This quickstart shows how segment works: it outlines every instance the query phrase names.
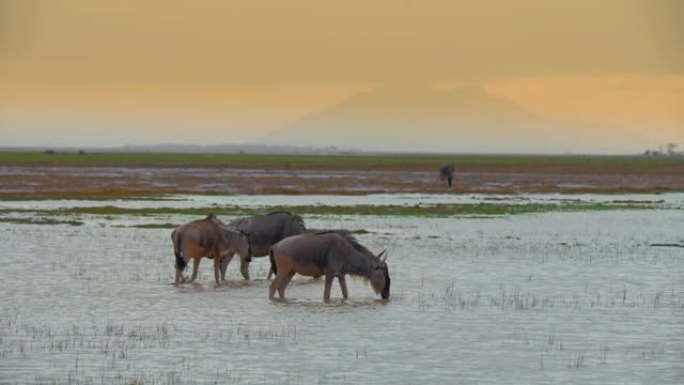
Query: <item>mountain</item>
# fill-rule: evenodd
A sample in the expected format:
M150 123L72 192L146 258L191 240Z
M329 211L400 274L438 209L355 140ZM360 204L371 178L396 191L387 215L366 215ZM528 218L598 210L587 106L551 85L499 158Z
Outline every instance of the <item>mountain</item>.
M537 143L544 139L543 120L507 99L489 94L482 88L470 87L453 90L440 90L421 85L393 85L379 88L350 98L337 105L306 117L265 137L264 142L270 144L307 146L312 145L330 145L377 150L440 151L480 151L485 148L492 152L521 151L535 151Z

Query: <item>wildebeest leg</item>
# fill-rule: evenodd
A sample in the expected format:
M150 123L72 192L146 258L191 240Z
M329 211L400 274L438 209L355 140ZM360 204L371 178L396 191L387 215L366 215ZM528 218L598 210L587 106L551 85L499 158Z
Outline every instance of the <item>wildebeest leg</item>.
M282 269L278 269L278 273L274 279L271 283L269 287L269 299L273 299L275 295L276 290L279 289L280 284L283 282L288 273L286 272ZM283 289L283 293L279 293L281 297L282 299L283 297L282 296L284 292L284 290Z
M231 252L231 253L226 254L222 257L220 267L221 281L225 281L225 275L229 264L235 255Z
M240 271L245 280L249 280L250 279L249 272L249 262L244 258L240 258L241 262Z
M227 269L228 266L234 256L234 252L230 252L226 253L221 260L221 281L225 280L225 276Z
M334 278L334 276L330 274L326 274L325 280L324 291L324 301L329 303L330 299L330 295L332 282Z
M451 187L452 185L452 177L448 177L448 186Z
M220 269L221 257L219 253L215 251L214 256L214 272L216 285L219 286L220 284Z
M341 289L344 300L348 298L348 292L344 275L339 275L338 278L338 279Z
M296 272L292 271L283 279L278 288L278 291L280 298L284 298L284 293L287 286L292 278L295 274L295 273Z
M182 283L184 282L184 278L180 269L176 267L175 270L176 273L175 278L175 283L177 284Z
M187 282L191 283L194 282L197 277L198 272L200 263L201 257L199 258L193 258L193 269L191 279Z
M273 274L274 274L273 269L271 266L269 269L268 277L267 275L267 280L270 280Z

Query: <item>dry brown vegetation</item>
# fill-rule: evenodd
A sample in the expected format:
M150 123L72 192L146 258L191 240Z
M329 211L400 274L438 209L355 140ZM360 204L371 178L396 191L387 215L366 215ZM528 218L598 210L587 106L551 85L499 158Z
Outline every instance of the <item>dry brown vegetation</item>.
M388 155L355 155L341 156L206 154L86 154L0 153L0 199L52 198L104 198L186 193L193 194L354 194L377 193L500 193L557 192L568 193L591 192L602 193L684 191L684 158L658 159L639 157L563 156ZM456 170L454 187L450 188L439 181L437 169L445 160L454 163Z

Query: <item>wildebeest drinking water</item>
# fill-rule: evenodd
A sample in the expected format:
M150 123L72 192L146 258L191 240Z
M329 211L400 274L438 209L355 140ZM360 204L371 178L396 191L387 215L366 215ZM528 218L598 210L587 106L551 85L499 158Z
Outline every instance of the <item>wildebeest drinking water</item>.
M385 251L376 256L356 240L349 231L324 231L326 232L310 233L289 237L274 245L270 254L271 264L276 276L269 288L269 298L273 299L277 289L280 298L284 298L285 289L296 272L306 276L315 276L325 275L324 301L330 301L330 292L333 279L337 276L344 299L348 297L345 275L359 276L368 279L375 292L380 293L383 300L390 296L390 279L386 262L381 257Z
M442 164L439 169L440 177L441 181L447 181L449 187L450 185L451 188L452 184L453 177L454 171L454 165L451 163L445 163L447 164Z
M303 233L306 231L305 223L301 217L288 212L273 212L266 215L255 216L236 219L230 222L227 227L244 232L248 236L251 247L251 253L250 257L261 257L268 255L271 247L285 238ZM248 263L252 260L251 259L245 264L241 265L241 273L245 279L249 279ZM226 256L221 266L221 276L224 277L227 265L230 257ZM270 270L267 278L271 277Z
M176 228L172 233L172 238L176 262L175 266L176 270L175 283L181 283L186 281L182 273L190 260L194 260L192 276L188 282L192 282L196 279L201 258L206 257L214 259L214 272L216 283L219 284L219 268L222 258L227 260L226 267L235 253L240 254L241 264L241 270L246 268L251 252L249 241L245 233L228 228L213 214L209 214L206 218L189 222Z

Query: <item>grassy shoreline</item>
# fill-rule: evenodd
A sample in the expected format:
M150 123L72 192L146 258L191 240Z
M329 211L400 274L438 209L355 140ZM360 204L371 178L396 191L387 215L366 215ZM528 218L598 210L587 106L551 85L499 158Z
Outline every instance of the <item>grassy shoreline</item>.
M165 207L161 208L125 208L114 206L79 207L52 209L28 209L14 208L0 209L0 221L4 217L11 214L31 214L42 217L58 216L65 217L88 215L109 217L120 216L133 216L146 217L170 215L183 215L201 217L211 213L221 216L244 216L255 215L278 211L285 211L307 216L340 215L426 217L445 217L498 216L556 212L604 211L613 210L644 210L657 208L656 204L648 203L579 203L573 202L556 204L540 203L518 204L484 203L460 204L406 205L358 205L344 206L332 205L310 206L301 205L260 208L243 208L236 206L213 206L186 208Z
M262 168L347 170L370 169L434 170L435 166L443 162L453 162L458 168L471 169L484 169L550 170L591 169L592 173L618 168L637 171L646 168L656 172L662 169L683 173L684 170L672 168L684 165L684 157L653 157L614 155L515 155L483 154L405 154L399 153L312 155L288 154L190 153L90 152L83 154L75 152L62 152L54 154L39 152L17 151L0 151L0 166L10 167L31 166L96 167L169 168Z

